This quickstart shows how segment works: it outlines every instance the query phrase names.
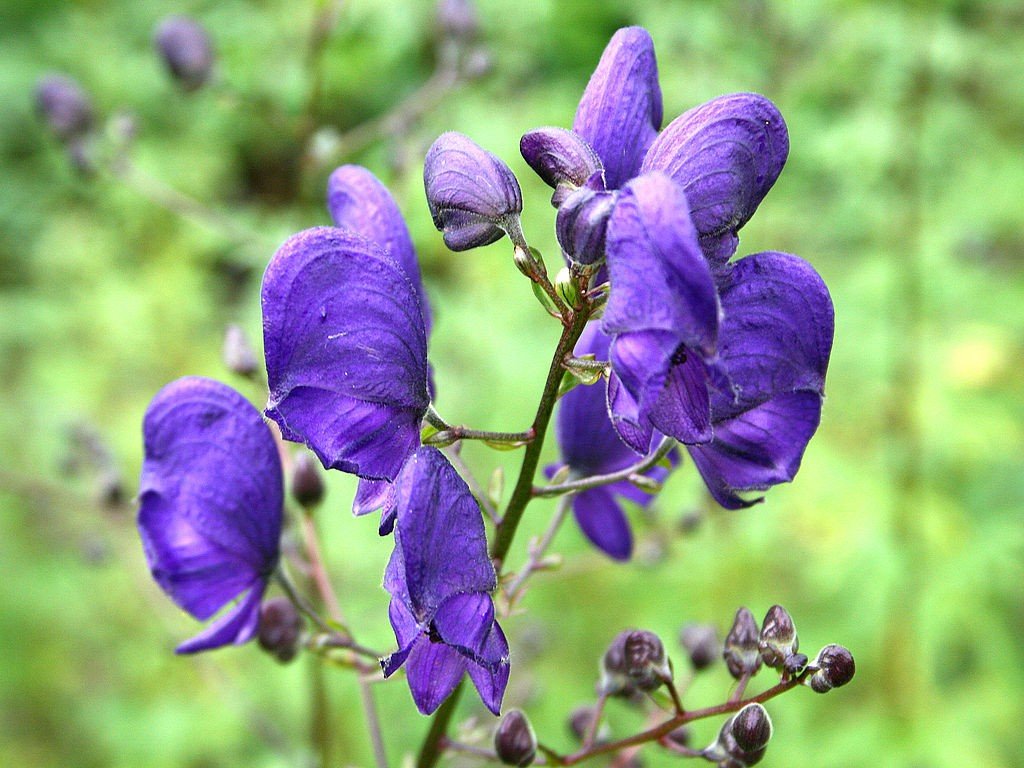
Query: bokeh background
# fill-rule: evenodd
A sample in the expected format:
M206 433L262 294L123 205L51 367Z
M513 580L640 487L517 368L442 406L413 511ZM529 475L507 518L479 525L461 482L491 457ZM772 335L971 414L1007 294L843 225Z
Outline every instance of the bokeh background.
M555 540L564 567L536 577L521 614L505 621L515 655L506 705L524 706L547 744L570 750L566 714L592 697L598 656L617 630L636 625L662 633L679 670L687 667L675 637L684 621L714 622L724 631L740 604L761 615L776 601L791 610L808 654L829 641L850 646L859 666L854 683L825 697L797 689L770 705L776 732L764 766L1023 766L1024 620L1024 365L1024 9L1012 0L764 2L478 0L481 35L466 63L475 76L441 93L433 2L350 1L339 6L286 0L6 2L0 8L0 591L0 741L4 764L22 766L315 766L314 744L329 732L331 765L367 765L371 760L354 681L344 669L319 676L306 658L282 667L252 646L181 659L171 649L198 629L150 582L133 522L142 411L160 385L187 373L228 380L261 405L266 391L227 372L220 358L224 327L237 322L260 343L259 281L267 259L289 233L328 221L322 201L326 176L340 162L364 163L390 185L409 221L437 318L431 348L442 414L482 429L522 429L529 421L557 331L512 265L507 242L462 255L447 252L429 220L420 179L424 149L443 130L460 130L510 163L524 185L526 236L556 263L549 192L518 157L518 138L531 127L570 124L580 94L612 31L628 23L647 26L657 45L667 119L722 92L756 90L774 99L787 119L793 145L787 168L742 235L740 251L786 250L808 258L828 281L836 307L836 336L822 424L794 484L772 490L764 504L737 514L712 509L687 465L672 478L650 516L633 515L639 541L633 563L616 566L589 549L570 523ZM391 547L370 521L350 518L351 481L338 475L318 516L336 589L363 642L386 651L394 647L379 577ZM83 175L32 112L33 84L46 71L68 72L91 94L102 121L92 150L98 171ZM176 88L152 50L152 28L168 13L191 13L208 27L218 51L217 84L188 95ZM415 748L427 722L416 714L403 681L376 686L393 765ZM685 701L695 707L724 699L731 681L721 665L696 680ZM493 722L468 696L459 709L465 740L484 737ZM481 477L516 458L470 444L463 454ZM107 160L126 133L127 117L135 125L130 167L111 174ZM538 502L515 546L518 561L553 509ZM621 734L640 724L634 710L612 703L609 722ZM651 767L678 761L652 746L641 757ZM712 739L718 721L696 727L698 745Z

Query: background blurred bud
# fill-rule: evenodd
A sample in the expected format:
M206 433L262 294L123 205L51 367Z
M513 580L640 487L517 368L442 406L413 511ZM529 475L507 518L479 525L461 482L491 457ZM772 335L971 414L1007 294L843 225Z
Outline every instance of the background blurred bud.
M596 715L596 711L595 707L588 705L583 705L575 708L570 714L568 721L569 730L577 741L582 741L590 728Z
M252 378L259 369L259 364L255 353L244 330L236 324L229 324L225 330L224 340L222 350L222 358L225 365L231 372L247 378Z
M40 78L36 85L34 98L37 112L59 139L66 141L82 136L90 131L93 125L94 115L91 101L85 92L76 81L62 74L49 74Z
M624 652L627 668L627 673L638 689L646 691L653 690L672 678L671 666L662 642L656 634L643 630L628 633L625 639Z
M684 725L676 728L668 733L663 740L680 747L689 747L692 740L692 731L688 726Z
M752 675L760 668L761 660L759 649L759 631L756 620L750 610L742 606L737 612L732 626L725 640L723 653L723 657L732 676L738 680L745 674Z
M608 220L614 208L617 192L595 191L585 185L567 196L561 204L556 217L556 236L564 252L571 260L581 264L599 264L605 260L605 247Z
M772 737L772 723L767 711L760 703L753 703L745 706L732 718L731 731L737 745L743 752L752 752L764 748Z
M854 677L856 669L854 658L848 649L840 645L830 644L821 649L811 666L816 669L807 680L807 684L816 692L823 693L846 684Z
M318 462L310 453L303 451L295 454L291 469L291 493L296 502L307 510L314 508L321 502L325 494L325 488Z
M283 663L289 662L297 655L303 627L302 620L292 603L285 597L276 597L265 600L261 606L258 633L259 646Z
M489 48L483 45L479 45L470 50L464 57L462 64L462 75L469 80L476 80L487 76L493 71L494 65L494 58Z
M551 202L557 208L572 192L581 187L597 174L599 178L603 178L603 167L597 154L584 139L573 131L554 127L542 127L524 134L520 141L520 151L525 160L544 182L555 189ZM599 187L603 190L603 179Z
M506 714L500 722L494 736L494 747L500 761L506 765L521 766L526 766L532 763L536 754L537 740L531 724L525 714L516 708Z
M759 638L759 647L762 659L767 666L778 669L782 667L787 659L798 650L799 641L793 620L787 610L779 605L775 605L770 608L765 617Z
M788 657L784 663L783 670L788 676L794 676L800 674L807 665L808 661L808 657L802 653L795 653Z
M123 504L125 500L124 484L120 473L116 467L110 466L101 469L97 476L96 483L96 493L99 504L108 509L115 509Z
M172 16L163 20L158 26L154 35L154 42L157 50L171 75L185 91L193 91L204 85L211 77L214 60L214 52L210 38L205 29L196 20L183 16Z
M496 242L507 232L516 244L521 244L522 237L519 225L519 214L522 210L521 190L515 176L506 164L462 134L447 132L438 137L427 152L424 168L424 184L429 208L436 228L443 232L446 245L454 251L462 251Z
M444 37L452 38L462 41L471 41L477 38L481 31L479 19L475 5L471 0L438 0L435 17L439 34Z
M691 664L696 671L700 671L711 665L719 656L721 646L716 629L713 625L707 624L690 623L681 628L679 641L682 647L687 651Z

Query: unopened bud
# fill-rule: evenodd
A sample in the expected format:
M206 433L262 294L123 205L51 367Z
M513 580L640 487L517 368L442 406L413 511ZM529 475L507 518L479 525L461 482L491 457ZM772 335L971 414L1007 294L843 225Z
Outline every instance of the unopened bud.
M823 693L846 684L854 677L856 669L854 659L849 650L840 645L830 644L821 649L811 666L817 669L809 677L806 682L813 690L819 693Z
M692 623L684 626L680 633L680 644L687 651L691 663L695 671L700 671L708 667L718 658L721 647L715 627L709 624L698 624Z
M745 675L751 675L757 672L761 664L761 658L759 650L759 632L756 620L748 608L742 607L737 612L732 626L725 640L723 656L730 673L735 679L739 679Z
M772 737L772 723L767 711L760 703L751 703L742 708L732 719L731 731L737 745L743 752L752 752L764 748Z
M480 25L478 15L474 3L469 0L439 0L436 7L436 21L439 33L443 36L463 41L470 41L478 37L480 33Z
M770 608L765 617L759 637L759 648L762 659L766 666L778 669L783 666L787 658L796 652L799 646L799 640L793 620L787 610L779 605L775 605Z
M567 267L562 267L557 274L553 284L556 292L570 308L579 308L581 305L581 296L570 271Z
M325 488L317 461L308 452L300 452L295 455L291 469L291 493L296 502L307 510L314 508L322 501L325 493Z
M94 116L91 101L85 92L77 82L67 76L59 74L48 74L38 80L35 90L35 103L37 112L59 139L66 142L89 132L93 126Z
M526 715L520 710L512 709L502 719L495 733L494 740L494 748L499 759L503 764L522 767L532 763L536 755L537 741L534 731Z
M795 653L787 658L783 665L783 671L790 677L800 674L807 665L808 661L808 657L802 653Z
M679 747L689 747L692 739L692 732L689 726L683 725L674 729L664 736L662 740Z
M258 632L259 646L283 663L289 662L297 655L303 627L302 620L294 606L286 597L275 597L264 601L261 605Z
M196 20L182 16L172 16L163 20L158 26L154 35L154 43L169 72L184 91L194 91L204 85L210 78L214 61L214 54L211 40L205 29Z
M617 191L594 190L589 183L570 194L561 201L556 218L556 236L566 256L576 263L587 265L597 265L605 261L605 250L608 222L618 195ZM603 179L594 180L594 185L603 185Z
M465 55L462 65L462 73L464 77L470 80L474 80L482 78L490 74L494 68L494 59L489 49L483 45L476 46Z
M226 327L222 349L222 358L225 365L231 372L247 378L252 378L259 369L259 366L256 355L244 331L239 325L231 324Z
M660 638L652 632L641 630L631 631L627 630L617 635L603 655L601 669L602 673L599 690L608 695L630 696L637 689L644 691L654 690L672 677L671 666Z
M519 245L515 245L513 254L514 262L518 270L525 276L532 278L535 276L547 275L546 266L538 249L529 246L525 247Z
M584 705L576 708L571 712L567 723L570 731L577 741L582 742L593 726L594 720L597 715L597 711L595 707L588 705Z

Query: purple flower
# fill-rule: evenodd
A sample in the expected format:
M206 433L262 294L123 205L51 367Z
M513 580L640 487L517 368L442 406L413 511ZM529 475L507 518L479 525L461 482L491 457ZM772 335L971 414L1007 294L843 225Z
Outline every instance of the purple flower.
M190 653L248 641L256 634L261 598L278 561L283 501L282 467L274 438L257 410L235 390L216 381L189 376L166 385L153 399L144 417L143 428L145 458L142 467L138 524L147 561L156 582L179 606L200 621L208 620L232 600L241 600L202 633L176 648L178 653Z
M181 16L172 16L163 20L156 29L154 36L154 44L165 65L172 76L185 91L193 91L203 86L209 79L212 72L214 61L213 45L208 34L201 24L192 18Z
M36 85L34 95L36 110L39 115L62 141L71 141L84 135L92 129L94 121L94 112L91 100L78 82L62 74L47 74L39 79Z
M696 466L717 502L729 509L746 507L761 500L745 501L738 492L764 489L794 479L805 449L819 424L825 379L833 337L834 320L832 302L823 280L807 262L790 254L767 252L744 257L733 265L720 291L723 311L719 352L733 389L713 391L711 405L714 438L708 443L687 447Z
M609 418L606 403L607 384L603 381L594 385L575 387L561 399L556 419L556 432L563 460L570 468L572 475L583 477L612 473L636 463L636 454L620 439ZM633 542L629 523L619 501L620 496L644 507L655 498L624 479L615 483L579 492L572 500L572 510L581 530L594 545L614 559L625 560L631 556ZM595 322L587 327L577 344L575 355L594 354L597 360L607 359L610 340ZM662 482L667 476L669 470L659 466L647 471L646 476Z
M521 190L515 176L505 163L461 133L447 132L438 137L427 152L424 169L424 185L429 208L436 228L443 232L445 244L453 251L463 251L495 242L507 233L514 239L521 240L519 216L522 210Z
M467 671L488 710L498 714L509 674L508 643L495 618L490 592L496 588L496 574L487 552L485 533L480 510L465 482L437 449L423 446L410 457L395 484L396 513L395 548L385 572L384 587L391 594L390 617L399 649L381 662L386 677L404 665L414 701L423 714L432 714L456 686Z
M394 480L406 459L419 445L420 424L429 404L426 327L418 288L404 267L376 243L349 229L317 227L292 236L276 253L267 267L262 286L264 341L270 396L266 414L278 423L285 439L306 443L327 467L349 472L369 480Z

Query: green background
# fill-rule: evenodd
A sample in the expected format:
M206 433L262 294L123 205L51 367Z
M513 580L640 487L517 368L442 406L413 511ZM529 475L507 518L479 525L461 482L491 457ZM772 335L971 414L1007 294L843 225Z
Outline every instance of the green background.
M305 659L283 668L251 646L180 659L171 649L198 629L150 581L132 521L143 410L160 385L183 374L202 374L231 382L261 405L266 393L224 371L219 351L225 323L237 322L259 340L259 275L277 244L298 229L329 222L322 203L325 178L336 162L363 162L393 189L417 244L436 319L431 348L442 414L479 429L523 429L528 423L557 332L513 267L507 242L462 255L448 252L430 222L421 187L422 152L444 130L462 131L509 162L524 187L526 236L556 263L549 192L517 155L519 135L539 125L570 125L577 100L612 31L626 23L647 26L656 42L667 119L720 93L754 89L775 101L788 121L792 147L786 169L742 235L740 254L769 249L798 253L820 270L836 302L836 337L821 428L793 485L771 490L765 504L737 514L711 510L688 464L671 479L649 518L634 514L638 553L630 565L614 565L587 547L572 523L555 540L565 566L535 578L520 614L504 620L514 653L506 704L526 708L543 742L571 750L564 717L593 695L597 658L616 631L634 625L661 632L680 671L687 666L674 638L684 621L710 621L726 629L737 606L749 605L759 617L776 601L791 610L808 654L830 641L851 647L859 670L852 684L825 697L797 689L769 705L776 730L764 766L1022 766L1024 626L1024 439L1024 204L1024 15L1019 2L581 2L480 0L479 8L493 72L458 89L419 119L353 153L318 160L304 152L308 124L345 131L393 108L430 77L434 62L432 4L351 0L322 49L322 90L310 108L305 54L316 5L278 0L173 4L155 0L40 3L6 0L0 8L0 733L4 764L22 766L311 766L309 700L315 676ZM32 113L32 88L41 72L71 73L90 92L103 119L127 112L138 121L135 167L218 211L192 220L172 213L105 173L83 178ZM334 584L362 642L387 652L393 645L380 578L391 544L348 513L352 481L334 475L319 520ZM151 50L152 27L172 11L192 13L211 30L219 53L219 85L187 96L174 89ZM326 675L335 766L371 763L354 680L342 669ZM124 482L125 504L98 504L96 472L69 460L68 429L88 424L109 446ZM414 749L425 725L400 678L376 687L393 765ZM685 699L691 708L719 702L731 684L721 665L696 681ZM463 739L486 741L492 719L468 695L460 708ZM520 563L530 534L541 532L553 505L532 505L513 551ZM469 445L463 454L481 476L516 457ZM639 725L640 714L613 702L609 722L620 735ZM641 754L649 766L679 760L651 746ZM696 727L698 745L712 740L718 721ZM684 534L680 520L701 509L701 524Z

